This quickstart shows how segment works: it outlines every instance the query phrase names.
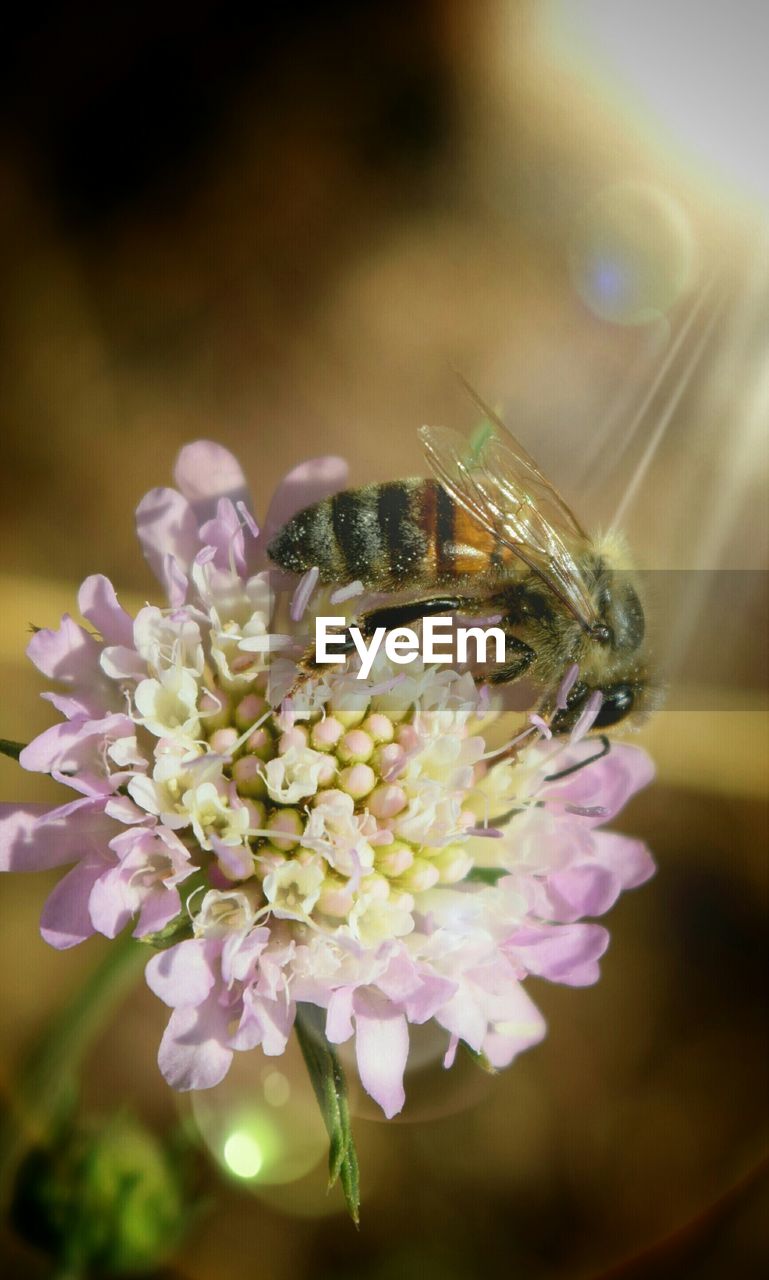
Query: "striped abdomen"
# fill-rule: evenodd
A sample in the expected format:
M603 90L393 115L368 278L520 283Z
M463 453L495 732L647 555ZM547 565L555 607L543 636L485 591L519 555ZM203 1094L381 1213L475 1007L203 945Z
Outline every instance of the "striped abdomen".
M371 485L339 493L296 514L274 538L268 549L270 557L283 569L299 574L317 565L322 582L341 584L359 579L366 586L389 590L410 586L432 586L468 575L498 571L501 566L495 540L455 503L446 490L435 479L412 479Z

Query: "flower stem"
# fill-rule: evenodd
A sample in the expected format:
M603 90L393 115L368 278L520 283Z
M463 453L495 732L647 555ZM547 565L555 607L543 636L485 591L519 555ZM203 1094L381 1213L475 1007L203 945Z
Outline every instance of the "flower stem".
M62 1101L85 1054L108 1016L134 983L146 960L146 949L126 933L110 945L102 962L95 967L69 1001L53 1019L20 1065L12 1096L0 1121L0 1196L5 1197L14 1167L27 1145L45 1140L60 1110Z

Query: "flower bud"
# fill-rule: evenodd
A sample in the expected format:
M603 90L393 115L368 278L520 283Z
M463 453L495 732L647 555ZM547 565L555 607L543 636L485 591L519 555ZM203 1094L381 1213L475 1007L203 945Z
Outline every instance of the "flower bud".
M344 732L344 727L335 716L327 716L320 720L312 727L310 739L313 748L320 751L329 751L336 747Z
M366 716L369 700L366 694L353 689L346 688L336 692L331 698L330 705L333 714L345 729L350 729L360 724Z
M250 693L240 700L234 715L235 724L241 733L257 722L269 709L269 705L264 698L254 693Z
M395 877L402 876L412 865L414 861L414 856L412 848L403 842L395 840L389 844L382 846L376 855L376 869L387 877Z
M360 887L362 895L371 897L380 900L387 900L390 895L390 885L387 878L375 872L362 878Z
M266 812L265 805L259 801L254 801L246 798L243 803L249 814L249 824L250 828L259 830L264 828L265 818Z
M198 703L198 709L204 729L209 733L229 725L232 712L232 705L230 697L220 689L215 692L204 689L200 696Z
M406 755L401 746L395 742L377 747L371 762L378 771L385 781L391 781L401 773L406 763Z
M237 759L232 768L232 777L236 784L239 794L245 797L258 798L266 795L266 787L260 773L261 763L259 759L251 754Z
M392 721L385 715L375 712L367 717L363 723L362 727L373 739L376 744L387 744L393 741L395 731Z
M400 814L407 804L407 798L404 789L396 784L383 783L378 785L371 795L368 801L368 808L375 817L382 819L388 819Z
M269 731L264 727L260 727L252 732L246 741L245 750L263 760L269 759L274 754L274 741Z
M413 725L409 724L402 724L397 727L395 738L398 744L403 748L404 752L409 753L418 749L420 741L419 734Z
M304 823L301 815L297 809L286 808L274 810L267 819L265 826L271 833L271 843L280 850L287 851L294 848L298 845L304 829Z
M215 730L210 736L209 741L210 749L215 753L226 756L232 753L238 740L238 733L233 727L224 727Z
M473 857L460 845L451 845L439 850L430 859L432 864L438 871L440 884L452 884L457 883L464 879L473 865Z
M338 781L340 788L354 799L361 799L369 794L376 784L376 776L368 764L355 764L344 769L340 772Z
M335 757L329 755L319 766L318 777L318 786L322 788L327 787L334 781L337 770L337 762Z
M306 729L302 726L298 725L294 725L280 736L278 744L278 750L281 755L287 752L292 746L301 749L307 746L308 742L308 734Z
M439 881L439 870L430 862L423 858L417 857L410 868L399 878L399 887L411 893L421 893L431 888Z
M354 729L347 732L341 740L337 749L338 758L345 764L364 762L369 761L374 749L374 743L370 735L360 729Z
M316 905L316 910L324 914L337 918L343 918L347 916L354 904L354 896L345 882L338 878L328 876L325 881Z

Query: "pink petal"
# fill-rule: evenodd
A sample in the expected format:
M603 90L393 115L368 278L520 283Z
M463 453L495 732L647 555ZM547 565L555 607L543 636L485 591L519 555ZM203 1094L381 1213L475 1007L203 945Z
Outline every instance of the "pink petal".
M353 1034L352 1017L354 988L350 986L339 988L332 993L328 1003L326 1025L326 1037L332 1043L343 1043Z
M345 488L347 484L349 473L348 465L343 458L327 455L306 461L292 470L283 478L275 492L268 510L263 533L264 545L268 544L279 529L297 512Z
M226 1076L234 1054L227 1044L228 1012L217 1004L214 996L199 1008L186 1007L174 1010L160 1044L158 1062L162 1073L168 1083L177 1090L203 1089L215 1086Z
M386 1000L377 999L368 993L357 992L355 1001L356 1017L356 1057L361 1082L368 1093L380 1106L388 1119L399 1113L405 1102L403 1079L409 1048L408 1026L405 1016L395 1010Z
M647 847L643 842L616 833L599 831L594 833L597 859L618 878L623 889L632 889L646 882L656 871L655 864Z
M82 615L88 619L108 644L131 646L133 642L133 621L129 614L120 606L115 590L108 578L99 574L88 577L82 584L78 596L78 607Z
M78 840L77 833L70 826L63 824L59 827L39 825L39 819L53 810L51 806L1 804L0 809L0 871L33 871L44 870L70 862L77 858Z
M549 915L551 919L566 922L574 922L585 916L600 916L612 907L618 898L622 886L617 876L606 867L582 864L556 872L548 878L546 887L551 909Z
M193 507L199 524L215 515L218 499L227 498L234 504L242 500L250 508L248 488L245 477L239 463L232 453L216 442L202 440L185 445L180 452L174 470L175 481L184 496Z
M529 973L572 986L592 985L599 977L598 959L608 947L609 935L601 926L590 924L543 925L520 928L504 943L504 949L514 962L524 966Z
M199 548L198 524L191 506L182 495L170 488L154 488L140 502L136 512L137 533L146 558L161 583L169 592L177 586L171 566L178 564L183 571L190 567ZM169 556L173 557L172 561L166 560Z
M207 997L215 984L215 974L212 967L212 948L205 939L188 939L152 957L146 967L146 980L151 990L165 1003L173 1008L200 1005Z
M181 900L178 892L175 888L165 889L159 888L146 897L141 907L137 924L133 936L140 938L162 929L181 912Z
M65 614L58 629L41 629L34 634L27 647L27 655L43 674L51 678L68 684L88 682L94 671L98 671L101 645L89 632L74 621L69 615Z
M94 934L94 929L89 910L89 898L95 881L104 869L104 862L87 861L78 864L57 884L45 903L41 917L41 934L44 940L57 949L66 949L78 944Z
M560 780L545 783L540 794L546 802L556 801L583 809L601 808L603 813L588 821L595 826L616 815L631 796L648 784L654 776L654 765L647 753L640 748L622 743L612 742L610 753ZM589 758L595 754L598 744L593 740L586 739L574 746L567 746L546 771L554 773Z
M128 923L133 913L122 869L119 865L106 870L94 883L89 898L89 914L94 929L109 938L114 938Z
M541 1013L520 984L513 982L507 996L508 1006L504 1023L493 1026L483 1039L482 1050L493 1067L500 1069L506 1066L521 1052L542 1040L546 1032L546 1023Z

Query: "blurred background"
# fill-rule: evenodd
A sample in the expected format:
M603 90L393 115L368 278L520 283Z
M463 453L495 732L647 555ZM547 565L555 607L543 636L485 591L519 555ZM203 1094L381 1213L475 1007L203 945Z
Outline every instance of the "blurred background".
M629 805L620 825L650 842L659 876L611 913L612 944L599 986L579 992L531 982L551 1025L547 1040L494 1080L466 1061L444 1076L428 1044L417 1045L403 1117L385 1125L357 1098L355 1127L363 1169L363 1227L356 1233L325 1186L324 1142L299 1062L245 1055L227 1084L193 1103L170 1096L155 1067L166 1012L138 980L84 1061L82 1105L95 1116L128 1110L159 1136L182 1135L195 1165L194 1220L162 1276L206 1280L407 1280L508 1274L534 1280L573 1277L754 1277L767 1264L767 888L769 460L769 94L764 68L769 19L764 0L538 0L427 0L249 6L144 4L130 6L46 5L16 12L2 44L0 148L0 306L3 466L0 470L2 735L25 742L52 720L24 654L29 622L53 626L87 573L106 572L129 603L157 596L133 535L133 507L149 486L166 483L183 442L210 435L239 454L261 511L283 471L318 451L346 454L356 483L422 471L415 429L424 421L469 429L474 413L451 371L454 365L494 404L589 525L624 527L655 602L658 654L669 684L668 705L640 735L658 762L658 782ZM28 1051L108 953L98 941L62 956L40 942L36 924L49 877L4 877L0 890L0 1085L12 1108ZM32 1278L51 1274L44 1256L5 1229L0 1240L4 1274ZM53 799L59 788L1 760L2 799ZM245 1118L259 1136L258 1150L226 1141Z

